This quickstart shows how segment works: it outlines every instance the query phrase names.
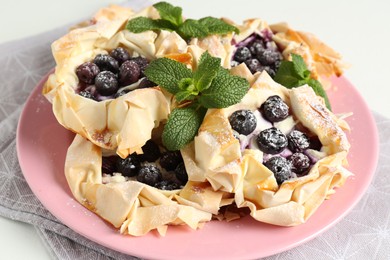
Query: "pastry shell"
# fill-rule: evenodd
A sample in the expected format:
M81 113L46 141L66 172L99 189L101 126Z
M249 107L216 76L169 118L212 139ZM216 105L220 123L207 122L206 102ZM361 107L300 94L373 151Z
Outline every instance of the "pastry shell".
M310 87L304 86L298 88L288 89L273 81L265 71L260 74L255 74L251 88L240 103L224 109L212 109L208 111L196 137L193 142L183 150L183 156L190 180L203 181L208 181L214 189L234 193L237 208L250 208L252 217L259 221L282 226L294 226L305 222L316 210L322 202L334 193L334 188L342 186L351 173L343 167L347 165L347 156L350 146L344 131L348 125L344 120L340 119L327 109L322 99L316 95ZM273 95L278 95L289 105L292 116L288 119L302 124L320 139L323 146L321 150L322 155L312 167L309 173L302 177L297 177L284 182L279 187L272 172L263 165L263 153L259 150L241 148L239 142L234 136L227 117L235 111L241 109L257 110L266 99ZM263 129L270 127L264 124ZM246 73L248 77L251 77L250 73Z
M330 83L328 78L332 76L338 76L342 75L343 71L349 67L349 64L342 61L342 56L328 45L323 42L317 37L311 33L293 30L287 23L280 23L278 24L274 24L270 26L274 34L273 39L282 50L283 55L286 59L291 60L291 53L299 54L303 57L310 71L313 78L319 80L325 87L329 87Z
M224 205L231 204L233 200L232 196L221 191L214 191L207 182L188 182L182 190L164 191L136 181L128 180L112 181L108 183L103 183L102 170L102 148L95 145L80 135L77 135L68 150L65 163L65 175L71 191L78 202L104 219L120 230L121 233L136 236L142 236L152 230L157 230L160 235L165 235L168 225L186 225L193 229L201 227L203 223L211 220L213 214L218 214L219 208Z
M130 32L123 27L129 19L141 15L155 18L157 14L155 8L151 7L145 9L139 13L134 13L131 9L118 6L110 6L99 11L90 22L81 25L85 27L75 28L52 44L52 51L57 65L54 73L50 75L43 89L43 94L52 104L54 114L59 122L66 128L83 136L99 146L108 149L118 149L118 154L123 157L134 152L141 153L141 148L151 136L151 131L167 118L170 111L170 98L161 91L159 87L134 90L117 99L110 99L97 102L80 96L76 92L79 82L75 72L77 67L84 62L92 60L98 54L106 54L110 50L120 46L124 47L134 56L141 55L150 60L173 53L186 53L188 44L174 32L163 31L158 34L152 31L136 34Z
M338 76L342 75L343 71L349 67L348 63L343 62L341 55L334 50L319 39L313 34L292 29L287 23L269 24L259 18L245 20L242 25L235 24L229 20L225 19L228 22L239 28L240 32L232 37L232 42L238 44L243 41L252 34L258 34L263 36L268 34L280 49L283 55L285 60L291 60L291 54L294 53L302 56L311 72L311 77L318 80L327 88L329 87L330 83L328 78L332 76ZM230 61L235 50L234 45L230 48L224 48L229 51L225 54L226 60ZM225 66L228 68L231 66Z

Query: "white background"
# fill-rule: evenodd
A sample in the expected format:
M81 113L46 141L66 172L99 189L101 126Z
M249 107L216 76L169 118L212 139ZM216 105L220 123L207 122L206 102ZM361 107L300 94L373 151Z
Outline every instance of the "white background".
M173 4L182 6L184 16L192 18L198 18L211 15L217 17L226 16L240 23L244 18L259 17L270 23L286 21L295 29L312 32L343 55L345 61L353 65L344 75L350 80L363 96L372 110L379 112L390 118L390 108L389 104L390 90L390 1L382 0L369 1L365 0L351 1L333 0L321 1L297 0L293 1L269 0L265 1L261 0L205 0L189 1L167 0ZM107 0L91 1L72 0L60 1L47 0L21 1L16 0L10 1L0 0L0 43L23 38L68 24L89 17L100 8L110 3L119 3L124 1ZM6 219L0 217L0 259L50 259L49 255L32 226Z

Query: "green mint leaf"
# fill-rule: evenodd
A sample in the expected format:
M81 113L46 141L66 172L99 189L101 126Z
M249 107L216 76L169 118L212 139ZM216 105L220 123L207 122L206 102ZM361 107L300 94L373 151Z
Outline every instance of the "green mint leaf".
M207 36L208 34L207 28L202 25L196 20L190 19L188 19L184 21L184 22L178 29L178 33L183 39L188 40L195 37L199 38L203 38Z
M299 76L297 76L293 62L287 61L282 61L282 62L274 78L275 81L284 86L288 88L297 87L299 83Z
M161 19L169 21L177 27L183 23L182 16L182 8L178 7L176 7L166 2L160 2L153 5L158 11L160 15Z
M292 62L294 67L295 73L300 79L308 79L310 76L310 71L309 71L305 62L301 56L296 54L292 54Z
M228 70L221 67L220 68L217 75L212 82L209 88L203 91L199 97L199 101L201 105L207 108L224 108L235 104L241 101L241 100L250 88L249 82L245 79L241 77L231 75Z
M185 100L193 100L199 93L199 91L197 91L194 84L194 80L191 78L184 78L180 80L178 84L180 91L175 94L176 101L180 103L181 102Z
M148 79L157 84L161 87L165 89L170 93L175 94L180 91L179 86L179 81L184 78L192 78L193 76L192 71L183 64L174 60L166 58L161 58L153 61L148 65L144 72Z
M212 57L207 51L202 54L200 58L198 67L194 75L195 86L198 91L202 91L208 89L210 86L213 80L216 76L220 68L221 63L221 59L213 57Z
M186 100L192 100L196 97L198 93L194 93L190 91L184 90L182 91L178 91L180 92L176 93L175 97L177 102L179 103Z
M309 79L307 82L307 83L314 91L317 95L323 97L326 105L329 110L331 111L331 107L330 102L325 90L323 88L320 82L314 79Z
M175 30L175 26L171 23L169 21L158 19L160 20L154 20L149 18L143 17L138 17L131 20L129 20L126 26L126 29L134 33L139 33L151 30L166 30L171 31Z
M206 17L199 20L200 24L207 28L209 35L212 34L227 34L231 32L235 32L237 34L239 33L239 29L219 19L212 17Z
M165 125L162 136L162 140L164 145L168 150L172 151L179 150L192 141L196 135L205 115L207 110L204 108L192 106L188 107L182 108L177 108L172 111L168 118L167 124Z
M194 80L191 78L184 78L180 79L180 80L178 84L179 89L181 90L190 91L190 92L195 90Z

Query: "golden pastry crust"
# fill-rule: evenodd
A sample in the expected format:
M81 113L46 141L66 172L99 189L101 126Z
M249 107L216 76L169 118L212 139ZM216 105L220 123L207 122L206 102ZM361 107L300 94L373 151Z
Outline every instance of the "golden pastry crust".
M121 179L107 183L103 183L102 170L102 149L77 134L68 150L65 163L65 175L72 192L77 201L110 223L115 227L120 229L121 233L137 236L142 236L152 230L156 230L164 236L168 225L187 225L193 229L197 229L203 223L211 220L213 214L217 214L221 206L232 203L233 198L221 191L214 191L207 182L195 182L189 181L182 190L164 191L136 181L126 181Z
M342 56L315 36L314 34L305 32L297 31L293 29L286 23L278 23L270 26L274 34L273 39L283 51L283 55L286 59L291 60L291 53L299 54L303 57L310 71L313 78L319 80L326 88L331 83L326 79L332 76L340 76L349 65L342 61Z
M237 24L227 19L223 19L227 22L237 27L240 31L240 33L232 36L232 43L237 43L241 42L253 34L263 35L267 31L273 33L272 38L282 52L284 59L291 60L291 54L294 53L302 56L311 72L311 77L318 80L327 88L330 86L329 77L342 75L343 71L349 67L349 65L342 61L341 55L316 37L316 36L310 33L293 30L287 23L269 24L259 18L245 20L242 25ZM234 46L230 48L224 48L228 50L228 52L222 56L230 62L235 49ZM230 64L224 67L230 68Z
M347 162L346 158L350 145L343 130L347 124L344 120L338 118L325 107L323 100L314 94L313 90L309 86L304 86L290 90L273 81L267 73L255 74L255 79L249 91L240 103L224 109L215 109L209 110L194 141L183 150L183 156L190 180L208 181L214 189L235 193L235 202L238 208L249 208L252 215L256 220L277 225L291 226L303 223L313 214L318 207L329 195L334 193L334 187L342 186L351 173L344 168ZM314 134L318 136L323 145L320 158L312 167L309 173L302 177L290 179L278 185L273 173L263 165L263 154L260 150L244 149L234 136L228 118L235 110L246 109L256 111L267 98L273 95L279 95L290 108L292 116L286 119L287 124L302 124ZM273 125L257 121L261 131ZM290 131L291 127L285 127L284 131ZM278 125L283 126L283 121Z
M57 64L54 73L50 76L43 89L43 94L53 105L53 111L58 121L66 128L85 137L97 145L107 149L118 149L118 154L123 157L134 152L143 152L139 149L146 141L150 139L152 130L162 122L166 120L170 111L171 102L170 97L161 92L159 88L141 89L132 91L120 98L106 100L98 102L79 96L76 92L79 84L75 69L81 64L87 61L91 61L98 54L107 54L111 50L119 46L126 48L132 56L144 56L150 60L174 53L178 54L187 52L187 43L174 32L163 31L156 33L152 31L136 34L129 32L124 27L129 18L140 16L158 17L156 11L152 6L136 14L131 9L112 5L99 11L92 20L81 27L75 28L52 44L53 55Z

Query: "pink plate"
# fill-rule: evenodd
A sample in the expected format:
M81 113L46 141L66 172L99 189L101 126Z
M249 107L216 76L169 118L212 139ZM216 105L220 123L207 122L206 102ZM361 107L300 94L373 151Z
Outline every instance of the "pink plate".
M100 244L123 253L144 258L173 259L250 259L268 256L292 248L313 238L330 227L342 218L357 204L372 180L376 167L378 155L378 137L375 123L369 109L361 96L357 91L344 77L333 80L339 91L330 91L329 95L335 112L354 112L353 116L347 119L352 129L349 139L352 146L349 156L350 170L356 175L348 179L344 187L340 188L329 200L324 202L315 214L306 223L296 227L280 227L256 222L249 217L228 223L215 221L206 224L203 229L195 231L185 227L169 227L166 237L160 237L153 232L143 237L135 237L120 235L118 231L94 214L88 211L74 200L68 186L63 172L65 155L74 135L59 125L53 115L51 106L41 94L42 87L46 77L41 81L29 97L20 119L17 134L17 148L20 165L26 179L34 193L46 208L63 223L80 234Z

